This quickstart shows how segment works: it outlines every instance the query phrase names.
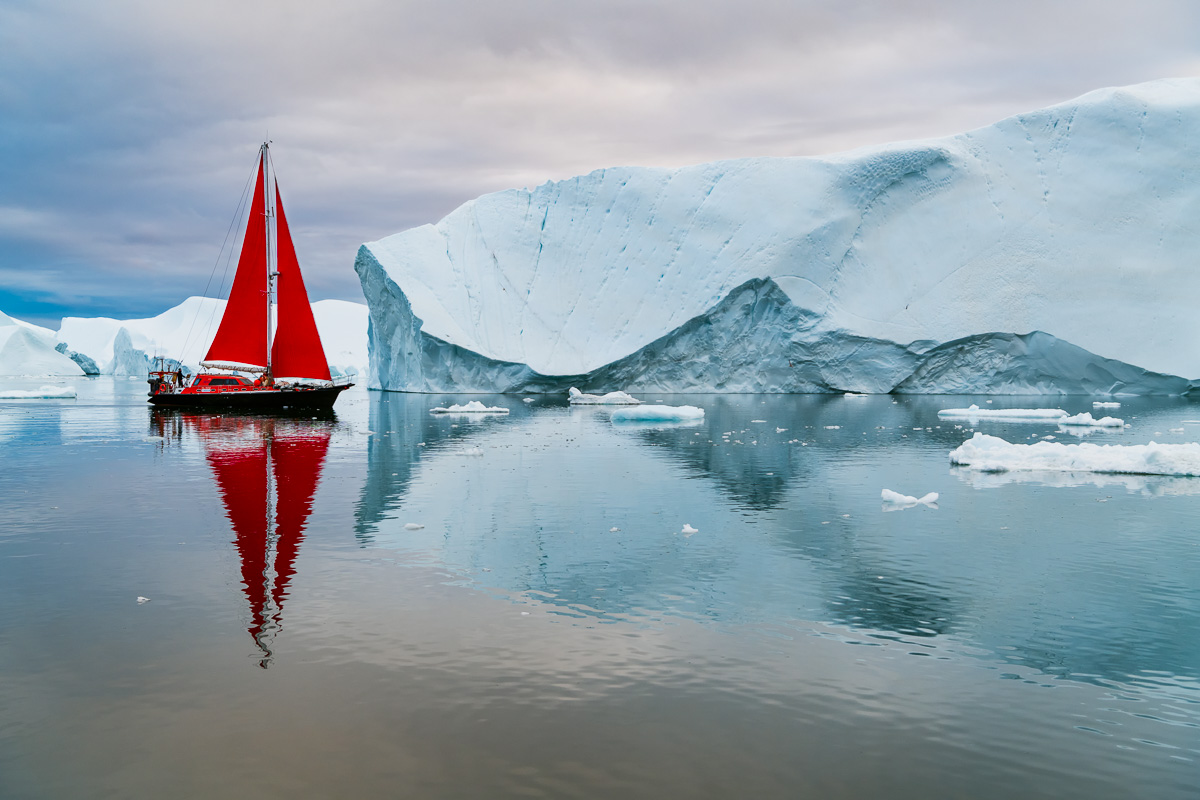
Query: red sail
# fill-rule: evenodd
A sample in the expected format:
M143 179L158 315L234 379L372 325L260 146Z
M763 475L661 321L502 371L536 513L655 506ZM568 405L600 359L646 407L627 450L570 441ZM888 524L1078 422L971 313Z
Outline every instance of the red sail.
M265 371L268 350L266 223L264 193L264 164L261 158L239 263L223 317L215 337L202 363L206 366L253 371Z
M278 260L278 326L272 347L272 373L278 379L309 379L329 381L331 376L303 281L278 190L276 184L276 196Z

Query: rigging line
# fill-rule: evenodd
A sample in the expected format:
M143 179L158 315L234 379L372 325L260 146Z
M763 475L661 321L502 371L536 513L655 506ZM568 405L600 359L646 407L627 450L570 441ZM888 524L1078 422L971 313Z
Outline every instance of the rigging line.
M253 170L243 189L237 208L228 228L215 262L201 297L207 297L212 280L223 255L227 259L218 291L218 295L222 292L232 256L232 248L226 253L226 247L230 238L230 234L240 230L240 219L245 206L250 184L255 174ZM181 357L185 353L200 313L200 307L197 307L180 353ZM214 305L205 329L210 330L217 309Z

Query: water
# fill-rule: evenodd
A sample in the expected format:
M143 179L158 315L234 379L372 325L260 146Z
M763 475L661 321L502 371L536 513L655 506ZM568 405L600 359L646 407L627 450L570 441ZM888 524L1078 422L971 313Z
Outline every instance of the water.
M972 429L937 420L936 411L984 398L720 396L654 398L706 408L701 426L613 426L602 408L569 408L558 398L415 396L349 391L330 420L212 417L151 412L139 381L79 380L79 400L0 402L0 797L327 796L500 797L1196 797L1200 777L1200 480L1109 476L992 476L949 467L947 455ZM1129 400L1117 411L1132 427L1091 435L1098 442L1194 441L1200 434L1200 406L1172 400ZM506 418L433 417L428 408L474 398L513 410ZM1047 434L1074 441L1051 424L979 423L975 428L1019 442ZM940 494L939 507L884 512L880 489ZM992 407L1034 405L1029 398L1000 398ZM1062 408L1090 411L1090 401L1068 397Z

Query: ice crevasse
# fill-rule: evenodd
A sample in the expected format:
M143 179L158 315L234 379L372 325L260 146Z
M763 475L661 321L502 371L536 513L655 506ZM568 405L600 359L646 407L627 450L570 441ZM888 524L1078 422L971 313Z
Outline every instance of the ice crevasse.
M355 264L369 305L370 387L392 390L482 392L634 391L717 392L871 392L1041 394L1185 394L1200 387L1188 378L1200 376L1200 271L1194 270L1200 220L1200 81L1189 77L1101 91L956 136L872 147L826 157L741 159L674 169L616 167L537 187L497 192L468 202L434 225L421 226L361 246Z

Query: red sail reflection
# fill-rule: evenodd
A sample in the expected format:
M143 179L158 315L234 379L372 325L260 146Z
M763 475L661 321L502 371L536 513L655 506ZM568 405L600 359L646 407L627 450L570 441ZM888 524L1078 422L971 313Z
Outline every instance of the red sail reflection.
M242 584L250 609L249 633L264 656L259 665L268 667L271 655L270 644L282 626L282 609L295 568L296 561L331 437L330 424L283 418L198 415L178 414L184 428L196 434L202 442L235 534L234 544L240 556Z

